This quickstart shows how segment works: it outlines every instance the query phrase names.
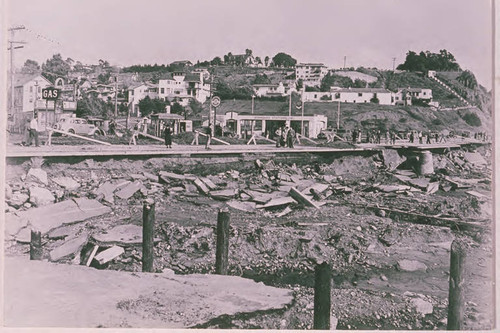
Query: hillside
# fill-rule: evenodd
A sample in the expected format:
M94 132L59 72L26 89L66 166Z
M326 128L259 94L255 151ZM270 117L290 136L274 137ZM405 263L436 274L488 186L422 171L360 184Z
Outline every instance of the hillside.
M341 126L347 129L353 129L357 127L388 129L403 131L411 130L436 131L446 130L475 132L484 131L491 133L491 118L476 108L444 111L436 110L427 107L405 106L388 106L373 104L361 104L341 103ZM336 122L338 103L309 102L305 104L304 115L322 114L328 117L328 126L334 127ZM288 102L266 101L255 99L254 113L258 114L281 115L288 115L289 106ZM251 114L251 100L226 100L216 109L219 115L230 111L247 114ZM469 112L477 115L481 122L481 126L471 126L464 119ZM301 110L296 109L292 102L292 115L301 116ZM205 104L204 113L208 115L208 108Z

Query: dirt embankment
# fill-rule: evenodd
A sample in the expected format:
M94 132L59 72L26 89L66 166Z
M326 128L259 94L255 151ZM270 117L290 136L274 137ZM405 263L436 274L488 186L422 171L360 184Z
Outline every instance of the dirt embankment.
M10 198L28 193L26 201L18 205L9 204L10 213L33 209L29 189L35 183L55 194L56 202L78 197L90 198L112 208L112 213L67 226L65 232L44 235L44 257L73 237L88 231L91 235L81 252L62 258L58 262L83 263L96 243L96 235L109 234L117 226L130 224L140 226L142 222L142 202L146 196L156 201L155 248L155 271L171 269L180 274L214 272L215 254L215 233L218 208L229 207L231 216L229 263L230 274L251 278L270 285L288 288L294 291L295 303L287 309L274 313L258 313L217 318L198 327L230 328L302 329L312 327L314 270L316 263L328 261L333 270L332 315L338 329L444 329L446 325L450 245L455 238L463 238L469 245L470 252L467 261L466 328L471 329L490 329L493 323L491 294L492 286L491 197L490 165L470 164L464 151L434 157L435 174L420 178L410 170L393 170L382 156L348 156L315 162L275 163L271 160L250 161L213 165L177 165L170 159L103 161L87 160L76 164L48 163L40 167L47 172L49 180L45 186L25 176L33 163L7 167L7 182L12 190ZM102 265L92 261L91 265L103 269L141 271L141 245L119 245L124 247L124 253ZM441 218L476 223L479 227L465 231L432 225L410 223L396 208L434 222ZM127 197L118 189L102 195L105 183L116 184L126 181L138 184L135 192ZM13 236L6 242L7 255L26 253L28 247L20 236ZM309 207L289 196L292 186L320 208ZM59 176L69 177L79 184L75 189L64 188L51 180ZM100 243L99 252L112 246ZM207 186L206 191L195 179ZM488 151L478 150L484 157Z

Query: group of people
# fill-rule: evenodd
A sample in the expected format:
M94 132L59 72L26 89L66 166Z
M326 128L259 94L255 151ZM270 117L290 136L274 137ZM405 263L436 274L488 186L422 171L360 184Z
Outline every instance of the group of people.
M36 113L32 119L27 119L25 124L24 131L23 139L21 145L24 146L31 146L34 140L36 148L37 147L39 147L38 126L38 119Z
M444 134L445 133L434 133L434 134L430 132L424 133L421 131L410 131L408 135L408 139L410 143L416 143L418 139L418 144L424 144L424 137L425 139L425 144L430 144L432 143L432 139L434 139L434 143L439 143L446 142L446 138Z
M278 128L275 132L276 138L276 147L285 147L294 148L294 142L296 138L296 133L291 127L287 126L283 126Z
M382 134L381 130L370 130L368 133L368 142L370 143L381 144L382 138ZM386 131L384 135L384 140L386 144L390 144L394 145L396 142L397 135L395 131ZM360 135L359 138L360 140Z

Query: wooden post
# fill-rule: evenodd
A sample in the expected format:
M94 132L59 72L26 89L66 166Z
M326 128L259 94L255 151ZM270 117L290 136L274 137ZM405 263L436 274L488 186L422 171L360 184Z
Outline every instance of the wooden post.
M142 266L142 272L153 272L154 250L154 232L155 210L155 202L151 199L145 199L143 207L143 243Z
M227 275L228 265L229 234L230 214L227 208L219 209L218 215L217 226L216 255L216 274Z
M41 237L41 233L42 232L38 231L31 230L30 251L30 260L41 260L42 258L42 252Z
M330 320L331 298L331 273L329 263L324 262L316 266L315 273L315 282L314 305L314 320L313 329L330 330Z
M454 240L451 245L450 264L449 295L447 330L461 330L463 327L463 313L464 297L462 289L464 285L464 276L463 272L465 255L466 255L464 242L458 240Z

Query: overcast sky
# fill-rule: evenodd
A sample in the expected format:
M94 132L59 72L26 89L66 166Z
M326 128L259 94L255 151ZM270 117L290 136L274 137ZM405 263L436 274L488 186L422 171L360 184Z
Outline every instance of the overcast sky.
M42 62L56 53L87 63L96 63L100 58L120 66L151 63L166 64L176 60L209 60L228 53L243 54L246 48L252 49L255 56L272 57L279 52L286 52L301 62L322 62L336 69L343 66L343 57L347 56L347 67L361 66L387 69L392 68L392 58L396 57L396 65L403 62L407 50L437 52L443 48L454 54L462 68L472 70L482 85L491 88L492 73L492 21L490 0L253 0L185 0L181 1L159 0L8 0L8 26L23 25L28 29L16 33L15 39L29 42L24 49L17 50L15 58L18 67L28 58Z

